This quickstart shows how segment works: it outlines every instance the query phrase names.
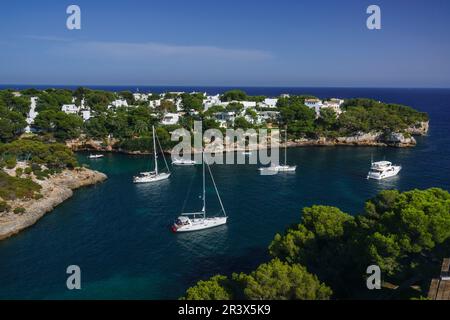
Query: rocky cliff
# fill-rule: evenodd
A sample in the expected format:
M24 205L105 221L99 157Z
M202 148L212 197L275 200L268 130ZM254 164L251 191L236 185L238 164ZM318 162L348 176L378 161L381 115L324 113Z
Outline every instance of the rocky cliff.
M93 185L102 182L107 179L106 175L102 173L84 168L72 170L66 170L43 181L34 180L42 186L41 193L43 197L41 199L24 201L22 200L13 202L14 208L19 206L25 209L24 214L15 214L11 212L3 213L0 217L0 240L7 238L36 223L40 218L73 195L73 190L83 187Z

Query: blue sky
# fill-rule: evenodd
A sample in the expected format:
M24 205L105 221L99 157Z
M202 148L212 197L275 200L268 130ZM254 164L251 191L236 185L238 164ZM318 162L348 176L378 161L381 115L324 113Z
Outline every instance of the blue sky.
M148 1L143 0L99 1L78 0L68 1L41 0L37 1L7 1L0 5L0 84L120 85L191 85L230 86L351 86L394 87L450 87L450 0L339 0L271 0L229 0L225 1L181 0ZM71 4L80 5L82 12L82 30L70 31L66 29L66 8ZM382 30L371 31L366 28L366 8L372 4L380 5L382 15Z

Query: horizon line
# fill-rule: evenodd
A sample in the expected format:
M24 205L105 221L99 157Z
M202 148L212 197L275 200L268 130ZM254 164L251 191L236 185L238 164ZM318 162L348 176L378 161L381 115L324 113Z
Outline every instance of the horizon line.
M200 84L187 85L154 84L150 85L120 84L27 84L6 84L0 83L0 86L4 89L8 89L7 87L21 86L32 87L34 86L51 88L64 87L87 87L85 88L94 87L128 87L145 88L152 87L159 88L168 87L191 88L237 88L235 89L244 88L280 88L299 89L306 88L351 89L450 89L450 86L446 87L430 86L358 86L305 86L301 85L297 86L293 85L198 85Z

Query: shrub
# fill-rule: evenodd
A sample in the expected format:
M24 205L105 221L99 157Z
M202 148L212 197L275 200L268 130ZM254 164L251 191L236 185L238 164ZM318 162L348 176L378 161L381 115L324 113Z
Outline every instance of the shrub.
M7 169L11 169L15 168L16 164L17 166L17 162L16 158L12 157L10 158L5 161L6 163L6 165Z
M6 203L8 202L2 201L0 201L0 213L5 212L10 210L10 206Z
M22 139L6 144L0 145L0 154L7 154L20 159L30 159L31 164L44 165L49 168L58 168L63 169L76 167L78 164L74 154L68 147L63 144L57 143L44 143L40 141L29 139ZM34 167L32 171L35 171Z
M33 199L38 200L43 198L43 195L40 193L36 193L35 195L34 193Z
M23 174L23 169L21 168L16 168L15 173L16 171L16 176L19 177Z
M33 171L31 167L27 167L26 169L25 167L24 173L27 175L31 174Z
M42 187L28 178L22 178L14 177L10 176L4 172L0 172L0 197L5 200L26 199L31 199L35 193L40 191Z
M22 214L26 212L25 208L21 207L16 207L18 208L15 208L13 212L15 213L13 214Z

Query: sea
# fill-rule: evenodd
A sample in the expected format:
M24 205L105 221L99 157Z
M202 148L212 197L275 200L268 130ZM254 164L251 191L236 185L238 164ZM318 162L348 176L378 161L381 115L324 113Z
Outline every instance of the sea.
M427 136L417 138L417 147L404 149L380 147L305 147L288 149L288 164L297 165L297 172L267 176L260 176L257 165L213 165L211 169L229 218L226 226L194 233L172 234L168 226L182 211L201 210L202 166L186 167L173 167L171 179L156 184L136 185L132 183L133 176L152 167L154 163L150 156L132 156L120 154L107 154L103 159L89 160L86 153L77 154L79 161L107 174L109 178L105 183L75 191L75 195L38 221L35 225L13 237L0 242L0 299L176 299L183 295L186 289L197 282L218 274L230 275L234 272L249 272L260 264L270 259L267 248L276 233L282 233L287 227L300 221L302 208L316 204L335 206L352 215L362 214L365 201L383 190L392 189L406 190L436 187L450 190L450 89L325 88L262 88L250 87L241 89L252 95L278 96L283 93L316 95L321 98L337 97L341 98L364 97L411 106L430 115L430 130ZM404 167L398 176L384 181L368 181L366 177L372 156L374 160L389 160ZM224 92L230 88L218 87L140 87L138 92L197 91L213 94ZM79 266L81 273L81 290L68 290L67 285L67 268L73 265ZM211 181L207 179L207 212L212 215L219 211L220 207ZM138 87L91 87L95 89L116 91L129 90L136 92ZM20 89L24 86L5 86Z

